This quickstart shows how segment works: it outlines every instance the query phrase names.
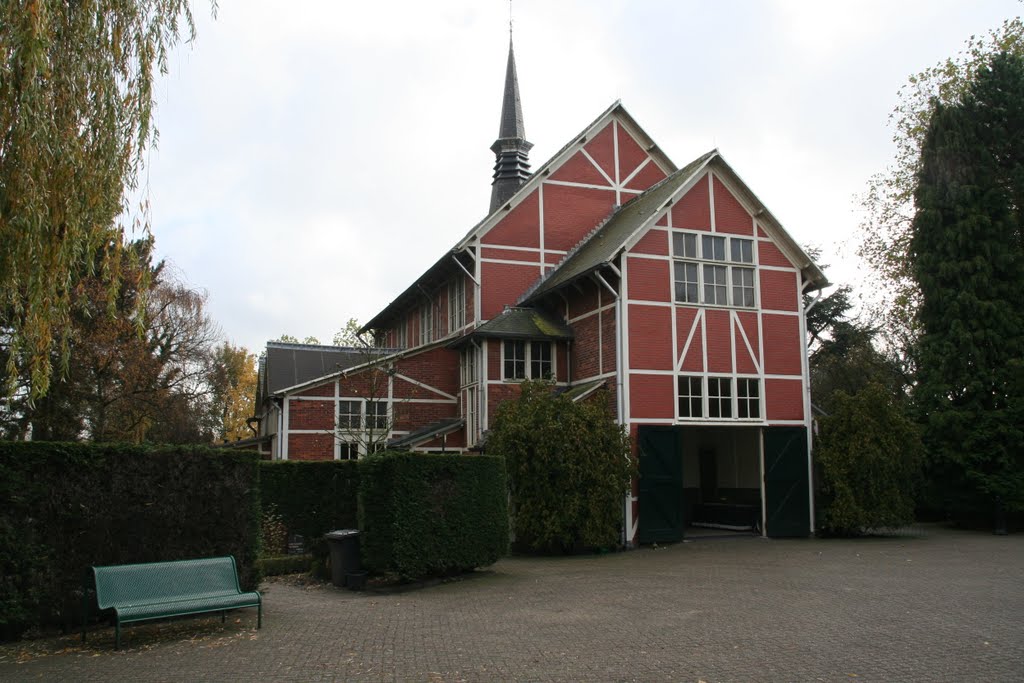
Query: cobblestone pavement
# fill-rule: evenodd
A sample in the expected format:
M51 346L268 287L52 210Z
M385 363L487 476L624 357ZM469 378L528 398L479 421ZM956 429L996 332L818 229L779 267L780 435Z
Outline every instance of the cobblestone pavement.
M471 579L395 594L350 593L333 587L265 584L264 628L256 631L254 610L234 612L226 627L217 619L188 619L127 628L125 650L112 651L112 630L100 630L85 649L73 637L0 646L0 680L97 681L145 680L162 681L500 681L1024 681L1024 535L1002 537L929 528L921 536L851 540L705 540L611 555L562 558L509 558Z

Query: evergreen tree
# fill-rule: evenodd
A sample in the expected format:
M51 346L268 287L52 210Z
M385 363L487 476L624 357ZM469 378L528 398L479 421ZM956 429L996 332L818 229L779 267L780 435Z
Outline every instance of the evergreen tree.
M962 99L951 104L936 103L922 149L910 246L912 273L922 296L917 318L922 332L916 350L918 374L915 398L923 418L930 461L930 476L935 502L959 515L991 512L996 507L1024 511L1024 312L1020 298L1024 289L1024 243L1021 238L1021 201L1024 196L1024 134L1024 57L1000 53L979 69Z

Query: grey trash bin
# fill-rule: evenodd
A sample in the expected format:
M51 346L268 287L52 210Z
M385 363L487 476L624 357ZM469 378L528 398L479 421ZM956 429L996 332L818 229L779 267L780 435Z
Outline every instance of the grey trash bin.
M361 569L359 541L359 531L354 529L344 529L330 532L323 536L329 545L331 566L331 576L333 585L340 587L346 587L346 576Z

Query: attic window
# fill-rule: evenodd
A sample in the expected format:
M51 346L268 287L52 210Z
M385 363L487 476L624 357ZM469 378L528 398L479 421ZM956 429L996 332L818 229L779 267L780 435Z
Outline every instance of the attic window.
M756 290L754 260L754 240L747 238L717 235L697 234L693 232L673 231L672 236L675 301L684 303L753 308L756 304Z

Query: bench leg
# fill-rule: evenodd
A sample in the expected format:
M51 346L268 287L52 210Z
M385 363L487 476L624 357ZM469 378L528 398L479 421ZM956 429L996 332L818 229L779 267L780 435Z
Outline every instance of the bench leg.
M225 611L221 611L222 620L222 624L224 624L226 619L226 613Z
M120 650L121 648L121 626L120 621L118 618L115 623L115 649Z
M261 629L262 623L262 604L261 600L258 606L258 629Z

